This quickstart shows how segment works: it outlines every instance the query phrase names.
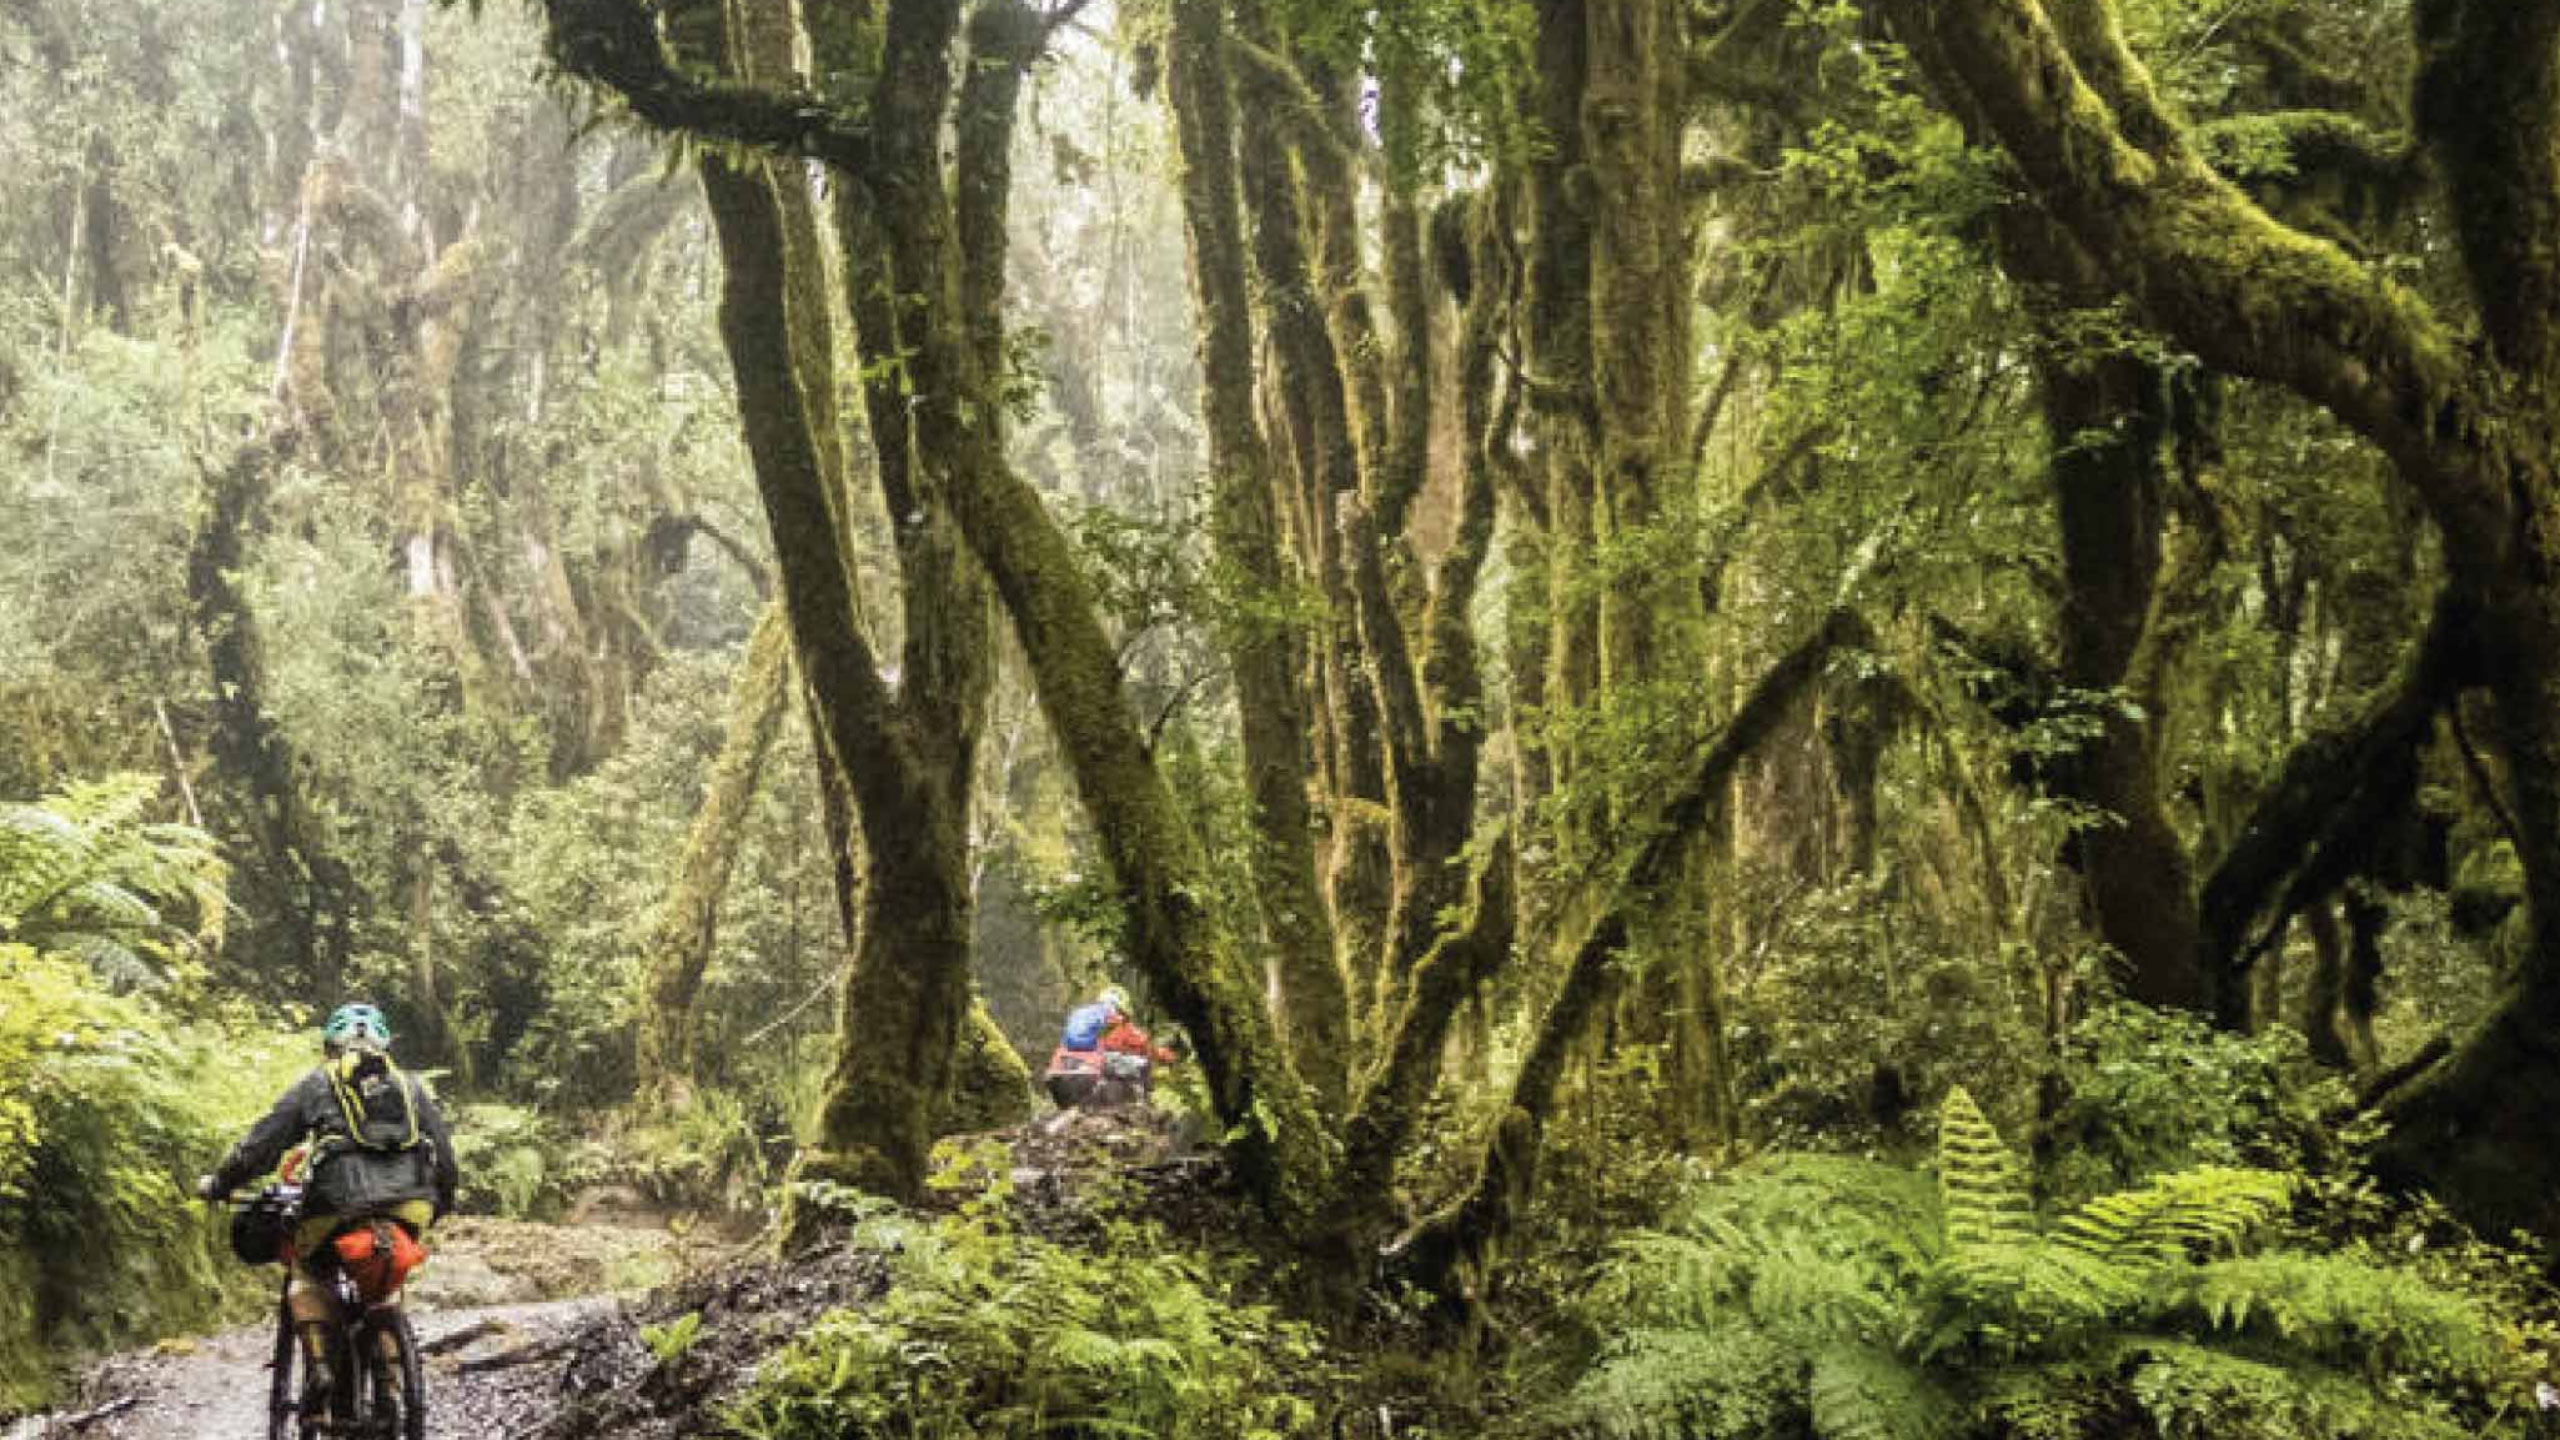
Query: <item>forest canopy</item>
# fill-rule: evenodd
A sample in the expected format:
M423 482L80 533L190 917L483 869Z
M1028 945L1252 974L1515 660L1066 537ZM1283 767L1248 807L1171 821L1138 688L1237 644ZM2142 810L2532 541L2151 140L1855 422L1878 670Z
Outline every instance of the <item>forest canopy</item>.
M2504 0L543 0L24 0L0 9L0 1244L0 1413L48 1404L89 1357L256 1312L186 1188L318 1051L318 1018L366 1001L454 1116L468 1212L551 1223L612 1203L768 1258L880 1254L879 1287L709 1374L659 1329L651 1364L704 1390L701 1424L759 1436L1076 1433L1679 1436L2549 1435L2560 1401L2560 300L2560 6ZM1166 1044L1094 1216L1054 1224L1047 1068L1067 1013L1109 987Z

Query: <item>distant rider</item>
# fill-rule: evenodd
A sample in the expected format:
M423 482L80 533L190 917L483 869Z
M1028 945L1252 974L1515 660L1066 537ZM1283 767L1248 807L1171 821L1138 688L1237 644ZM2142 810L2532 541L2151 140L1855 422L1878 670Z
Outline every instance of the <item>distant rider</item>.
M304 1175L303 1216L291 1244L291 1277L285 1302L305 1346L311 1395L330 1395L329 1338L333 1318L330 1291L310 1263L340 1235L378 1217L394 1221L414 1241L452 1207L460 1175L450 1132L434 1096L422 1081L391 1064L389 1026L381 1011L370 1004L349 1004L332 1013L323 1030L324 1062L295 1083L212 1173L199 1179L197 1193L207 1200L222 1198L273 1169L289 1150L309 1139L314 1144Z
M1131 1103L1151 1094L1155 1068L1177 1059L1174 1051L1155 1044L1147 1033L1129 1018L1127 993L1117 985L1106 988L1094 1002L1071 1011L1043 1079L1052 1098L1060 1108L1109 1108Z

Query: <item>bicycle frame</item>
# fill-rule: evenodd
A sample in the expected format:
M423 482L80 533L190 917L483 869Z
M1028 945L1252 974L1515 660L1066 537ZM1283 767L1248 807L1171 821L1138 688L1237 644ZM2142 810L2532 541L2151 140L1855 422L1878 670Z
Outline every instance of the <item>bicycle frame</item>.
M324 1255L313 1269L328 1289L334 1312L327 1343L332 1384L325 1398L305 1394L305 1355L290 1305L292 1273L289 1263L279 1286L269 1408L269 1440L320 1440L324 1437L364 1437L368 1440L424 1440L426 1415L424 1373L413 1330L397 1294L368 1305L351 1279ZM314 1415L307 1407L314 1398L325 1400L326 1416Z

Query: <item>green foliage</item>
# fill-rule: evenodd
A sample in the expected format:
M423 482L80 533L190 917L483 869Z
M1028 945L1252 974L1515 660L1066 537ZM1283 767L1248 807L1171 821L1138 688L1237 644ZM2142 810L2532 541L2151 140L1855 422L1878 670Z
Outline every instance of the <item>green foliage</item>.
M542 1116L525 1108L496 1103L480 1103L452 1107L450 1118L463 1183L456 1202L462 1211L525 1219L549 1211L560 1197L556 1158L565 1140Z
M1308 1433L1316 1412L1295 1390L1320 1359L1312 1331L1236 1299L1208 1268L1152 1230L1117 1228L1097 1253L1010 1232L986 1209L929 1223L876 1210L853 1231L852 1244L890 1252L892 1289L871 1307L834 1311L763 1367L728 1419L732 1432L758 1440L922 1440L926 1437L1147 1436L1170 1440L1250 1440Z
M2343 1083L2314 1069L2299 1033L2279 1025L2250 1036L2219 1030L2196 1015L2121 1003L2097 1007L2073 1028L2064 1046L2058 1077L2064 1099L2048 1119L2048 1135L2059 1159L2043 1180L2052 1196L2068 1200L2131 1184L2140 1175L2197 1166L2261 1166L2300 1173L2320 1172L2335 1143L2320 1121L2346 1098Z
M640 1327L639 1337L661 1366L671 1366L679 1363L691 1350L701 1335L702 1316L700 1311L690 1311L666 1324Z
M769 1118L747 1097L723 1088L697 1091L685 1106L671 1111L652 1111L633 1121L612 1125L575 1146L556 1191L593 1184L625 1185L669 1210L716 1210L743 1214L759 1207L776 1178L769 1141L782 1137L764 1128Z
M209 1165L308 1059L307 1042L259 1029L231 1012L189 1024L173 1020L148 998L113 994L78 962L0 943L0 1411L43 1403L53 1382L49 1362L207 1324L223 1314L226 1300L264 1291L259 1279L231 1259L218 1225L186 1192L186 1181Z
M2207 1166L2166 1174L2045 1221L2035 1216L2020 1163L1961 1088L1942 1107L1936 1183L1903 1167L1829 1157L1774 1155L1697 1189L1659 1229L1629 1237L1598 1274L1580 1311L1595 1345L1577 1381L1538 1418L1545 1433L1619 1437L1982 1437L1986 1440L2080 1437L2533 1435L2533 1364L2516 1327L2523 1308L2484 1287L2454 1288L2412 1268L2294 1234L2274 1248L2256 1248L2281 1227L2298 1185L2278 1172Z

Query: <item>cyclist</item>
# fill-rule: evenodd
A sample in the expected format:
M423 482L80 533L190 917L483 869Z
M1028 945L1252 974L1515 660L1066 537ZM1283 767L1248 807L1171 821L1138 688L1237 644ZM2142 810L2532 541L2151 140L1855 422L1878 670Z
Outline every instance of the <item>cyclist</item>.
M433 1094L424 1083L390 1063L388 1021L370 1004L348 1004L330 1015L323 1032L324 1062L293 1085L212 1173L198 1180L198 1195L209 1200L222 1197L273 1168L296 1144L314 1142L304 1173L303 1218L293 1237L286 1305L301 1338L308 1363L306 1393L322 1404L330 1393L329 1343L334 1317L329 1288L312 1269L312 1258L325 1253L335 1235L377 1218L389 1218L418 1240L453 1205L459 1172L449 1129Z
M1128 996L1120 986L1108 986L1093 1003L1078 1008L1068 1016L1060 1042L1043 1076L1052 1100L1061 1108L1116 1108L1151 1094L1155 1069L1176 1059L1174 1052L1159 1045L1128 1016Z

